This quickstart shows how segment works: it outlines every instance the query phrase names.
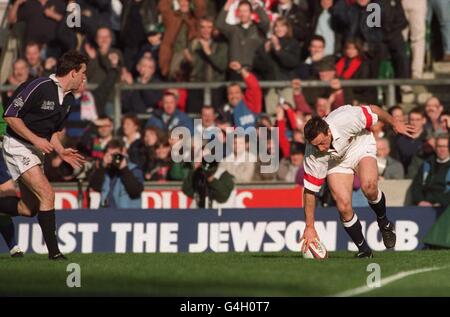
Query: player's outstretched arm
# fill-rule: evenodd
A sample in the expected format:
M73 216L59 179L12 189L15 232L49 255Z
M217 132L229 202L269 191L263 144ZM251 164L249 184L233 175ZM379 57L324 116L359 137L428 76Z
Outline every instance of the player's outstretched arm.
M305 240L302 247L302 253L306 253L309 247L309 244L319 237L318 236L314 226L315 218L315 210L316 200L315 193L305 188L303 197L304 199L304 209L306 226L302 238Z
M63 160L69 164L74 168L80 168L85 161L84 157L80 154L79 154L77 150L70 148L64 148L60 140L59 132L55 132L52 136L50 142L53 147L57 153L61 158Z
M38 136L31 131L25 124L21 118L17 117L11 117L5 116L4 118L7 123L12 130L16 133L23 138L28 141L44 153L48 154L52 152L54 148L52 144L46 139Z
M380 107L371 104L370 108L373 113L377 114L379 120L382 121L387 124L391 125L394 130L397 134L402 134L407 136L412 137L412 133L414 133L414 128L410 125L404 124L404 123L397 120L387 112Z

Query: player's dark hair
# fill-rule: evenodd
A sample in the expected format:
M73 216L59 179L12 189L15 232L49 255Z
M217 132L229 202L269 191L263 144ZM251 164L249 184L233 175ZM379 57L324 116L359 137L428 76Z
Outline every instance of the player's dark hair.
M328 132L329 126L327 122L320 117L316 116L315 116L309 120L305 125L304 130L304 134L305 138L309 143L317 137L320 133L327 134Z
M253 11L253 7L250 1L246 0L241 0L238 5L238 8L243 5L248 5L252 13Z
M395 110L399 110L403 112L404 112L402 107L398 105L394 105L396 106L393 106L388 109L388 113L391 115L393 115L393 113Z
M424 110L422 107L419 106L414 108L408 113L408 117L409 116L412 114L418 114L422 116L424 119L426 116Z
M60 57L57 63L56 70L56 76L60 77L67 75L70 71L74 70L79 71L83 64L87 65L89 60L87 56L75 50L69 50Z
M136 126L140 129L141 128L141 124L137 115L129 113L130 114L127 114L123 115L121 122L121 126L123 127L125 120L131 120L135 126Z
M320 35L316 35L318 34L314 35L313 35L310 40L309 43L310 46L312 42L315 41L319 41L323 43L325 45L326 42L324 37Z
M122 150L125 146L124 142L120 139L115 138L111 140L107 143L107 144L105 148L105 152L109 149L118 149Z

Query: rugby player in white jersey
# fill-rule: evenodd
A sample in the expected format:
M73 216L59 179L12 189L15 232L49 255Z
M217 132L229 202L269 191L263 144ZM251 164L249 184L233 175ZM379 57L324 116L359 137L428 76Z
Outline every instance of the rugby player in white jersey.
M341 220L346 231L359 250L355 257L362 258L369 258L373 257L372 251L365 240L360 222L352 207L352 193L354 173L360 177L362 191L367 199L371 208L375 213L385 246L389 249L394 248L396 241L396 236L393 223L389 221L386 212L385 194L378 188L378 175L376 159L376 143L370 128L379 120L391 125L396 133L408 135L413 131L413 127L396 120L388 113L377 106L354 106L346 105L338 108L324 118L315 117L308 121L303 129L307 143L304 164L305 175L304 180L304 207L306 226L303 235L304 242L302 251L306 252L310 243L319 238L314 226L314 217L316 202L316 196L326 179L339 212Z

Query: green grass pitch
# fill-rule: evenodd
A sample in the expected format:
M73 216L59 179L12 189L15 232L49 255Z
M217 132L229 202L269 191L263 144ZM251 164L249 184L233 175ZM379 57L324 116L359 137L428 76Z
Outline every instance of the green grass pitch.
M326 261L307 260L302 258L299 253L248 253L158 254L69 254L69 262L49 262L45 255L27 254L23 259L10 259L7 254L0 255L0 295L41 295L86 296L98 295L115 296L332 296L338 293L366 285L367 278L371 272L366 271L369 263L379 263L381 270L381 278L387 278L401 272L432 267L439 267L444 269L411 275L365 293L361 296L450 296L450 251L435 251L393 252L376 253L373 259L354 259L351 252L334 252ZM66 279L70 273L66 270L68 263L78 263L81 268L81 288L67 288Z

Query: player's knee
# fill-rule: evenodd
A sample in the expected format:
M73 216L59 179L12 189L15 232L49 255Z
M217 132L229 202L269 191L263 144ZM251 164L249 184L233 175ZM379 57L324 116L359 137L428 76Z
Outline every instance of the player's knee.
M378 188L377 181L368 181L363 183L362 182L361 187L363 192L367 199L371 200L375 200L377 198L378 192Z
M25 204L21 202L18 206L18 211L21 216L28 217L32 217L36 216L37 213L39 208L37 207L39 206L33 207L29 207L25 205Z
M336 202L338 210L339 210L341 214L344 213L352 213L352 209L351 200L349 199L338 199Z
M55 194L54 190L50 187L43 189L39 194L38 196L41 206L43 205L48 206L53 206L55 201Z

